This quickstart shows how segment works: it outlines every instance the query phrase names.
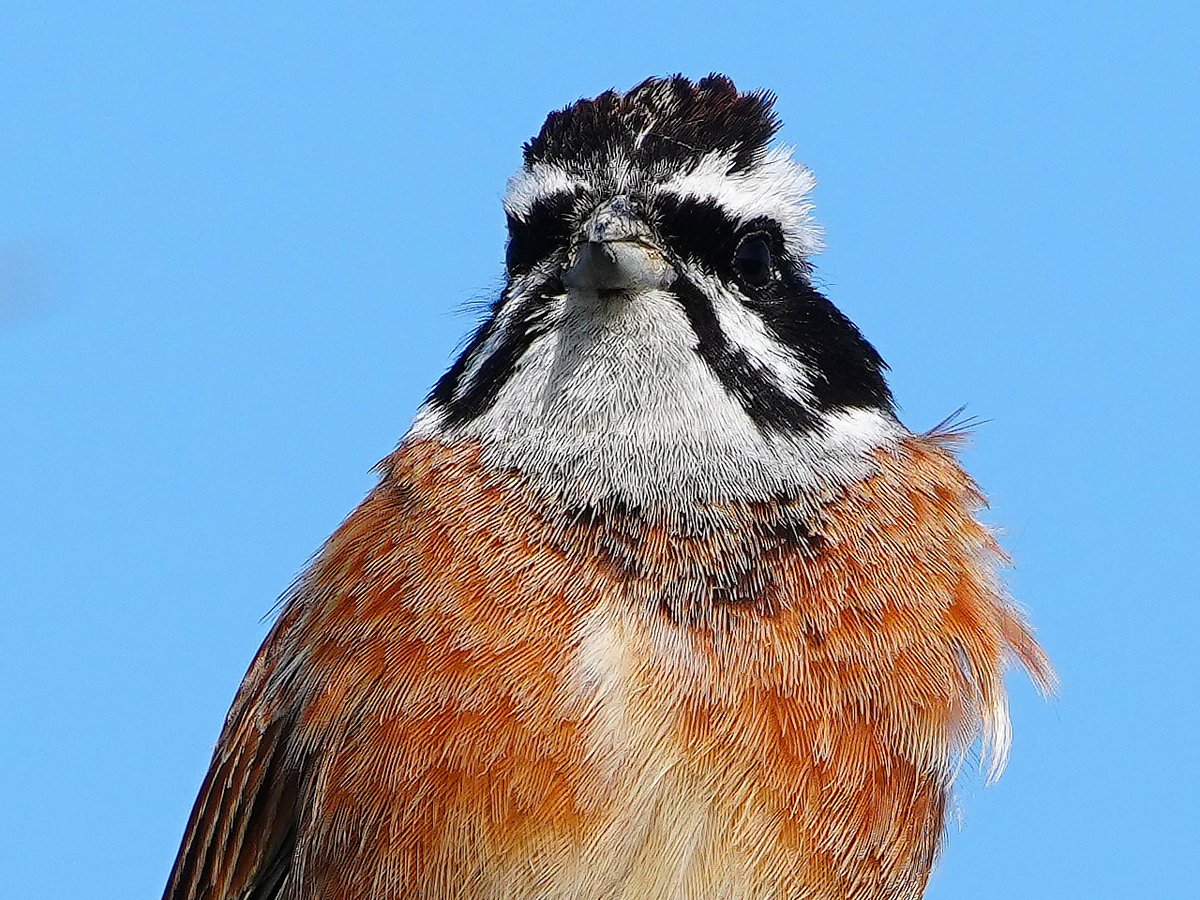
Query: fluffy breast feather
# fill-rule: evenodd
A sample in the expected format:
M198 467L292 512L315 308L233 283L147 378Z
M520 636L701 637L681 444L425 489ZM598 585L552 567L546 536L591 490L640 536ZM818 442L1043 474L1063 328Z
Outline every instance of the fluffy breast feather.
M1053 676L1030 631L997 589L992 572L1000 551L972 513L981 498L945 448L913 437L877 454L874 474L842 491L814 519L810 506L727 504L687 535L645 523L632 509L553 510L517 478L481 467L475 445L411 441L384 463L382 483L335 534L297 591L257 665L263 670L238 703L289 722L287 759L296 779L291 866L280 896L288 898L539 897L919 898L940 842L946 797L958 758L981 730L1001 761L1007 729L1002 670L1013 654L1045 685Z

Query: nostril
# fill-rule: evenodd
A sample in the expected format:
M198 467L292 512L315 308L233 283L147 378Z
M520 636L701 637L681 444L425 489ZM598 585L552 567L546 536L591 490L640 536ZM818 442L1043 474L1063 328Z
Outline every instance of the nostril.
M609 203L609 207L612 213L619 216L632 218L636 216L637 212L629 198L623 195L619 195L612 198Z
M626 196L618 195L607 200L593 210L580 230L580 236L585 240L597 242L625 240L649 234L648 227L638 214L634 205Z

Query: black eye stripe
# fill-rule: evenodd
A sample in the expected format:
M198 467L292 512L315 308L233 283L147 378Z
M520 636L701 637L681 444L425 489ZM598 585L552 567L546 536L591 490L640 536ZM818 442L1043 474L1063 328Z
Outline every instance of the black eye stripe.
M759 217L743 223L714 200L679 196L667 193L657 196L654 205L658 230L669 247L681 256L698 262L722 277L731 278L736 274L735 258L740 242L748 236L758 234L766 241L775 262L781 265L789 263L781 228L778 223L767 217Z
M681 256L697 260L714 269L733 256L739 224L715 201L662 193L654 200L654 210L658 230L669 247Z
M714 200L664 193L654 198L649 215L668 248L683 257L697 261L712 271L729 277L735 274L734 258L741 240L749 233L761 233L767 241L776 260L783 262L787 256L779 224L764 216L743 224ZM575 227L579 210L588 208L586 191L581 186L573 192L559 192L539 198L520 216L508 214L509 237L506 261L510 274L521 275L567 244Z
M572 216L581 195L580 190L573 193L561 192L537 199L527 212L519 217L507 212L509 238L506 254L506 263L510 274L522 274L544 259L556 249L567 244L573 227Z

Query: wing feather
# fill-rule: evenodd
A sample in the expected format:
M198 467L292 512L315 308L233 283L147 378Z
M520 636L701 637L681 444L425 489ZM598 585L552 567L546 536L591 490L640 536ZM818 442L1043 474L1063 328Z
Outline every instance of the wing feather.
M249 672L231 710L215 750L210 767L194 806L162 900L273 900L285 881L295 843L298 801L304 766L291 751L292 716L279 710L263 696L269 683L272 637L268 638Z

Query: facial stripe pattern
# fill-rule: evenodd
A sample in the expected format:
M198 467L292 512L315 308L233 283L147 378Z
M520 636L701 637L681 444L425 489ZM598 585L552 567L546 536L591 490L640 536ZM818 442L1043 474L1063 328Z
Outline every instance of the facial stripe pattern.
M868 407L892 415L882 359L858 331L811 283L809 257L820 245L808 198L814 179L783 150L768 147L778 128L769 93L739 94L727 79L713 76L694 85L685 79L650 80L624 95L609 92L551 115L539 135L525 146L525 165L512 181L505 203L509 229L506 290L461 356L429 395L430 405L447 428L462 426L488 410L502 395L504 380L511 377L565 295L560 278L579 228L593 209L607 198L626 195L650 228L678 277L667 290L691 323L693 349L758 429L796 433L820 429L825 413ZM756 286L740 281L733 262L741 240L762 239L775 269L768 283Z
M534 341L546 332L551 297L562 292L562 284L555 276L510 299L512 288L507 289L495 306L493 313L474 333L463 352L448 371L435 385L430 394L430 400L446 411L445 420L448 425L461 424L478 416L495 402L500 391Z

